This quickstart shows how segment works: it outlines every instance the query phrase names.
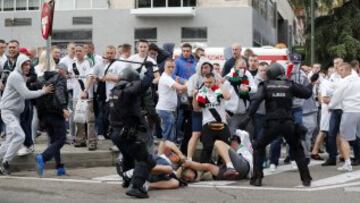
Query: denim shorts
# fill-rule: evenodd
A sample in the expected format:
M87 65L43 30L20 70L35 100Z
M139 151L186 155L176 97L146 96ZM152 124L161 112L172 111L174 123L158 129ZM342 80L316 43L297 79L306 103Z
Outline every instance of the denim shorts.
M194 112L193 110L192 115L192 132L201 132L202 130L202 112Z
M163 140L175 141L175 112L171 111L161 110L156 110L161 120L161 122L162 136Z

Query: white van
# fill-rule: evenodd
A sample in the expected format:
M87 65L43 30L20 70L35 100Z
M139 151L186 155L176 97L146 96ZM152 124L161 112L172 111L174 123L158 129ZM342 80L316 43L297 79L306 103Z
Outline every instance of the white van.
M259 63L260 62L264 61L270 64L276 62L281 64L286 68L289 59L288 54L289 53L287 48L279 49L280 48L275 48L271 46L266 46L262 47L242 47L242 54L244 54L244 51L249 48L250 49L258 56ZM219 63L222 67L227 59L231 57L231 48L227 47L228 48L216 47L207 47L209 48L204 48L205 52L205 56L209 59L210 62L215 63ZM179 57L181 53L181 49L177 47L174 51L174 58L178 58Z

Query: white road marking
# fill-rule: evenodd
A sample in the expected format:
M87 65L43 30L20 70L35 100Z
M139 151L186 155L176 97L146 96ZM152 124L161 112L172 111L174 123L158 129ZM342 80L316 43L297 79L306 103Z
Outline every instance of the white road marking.
M52 178L48 178L32 177L28 177L10 176L0 176L0 179L12 179L29 180L38 180L42 181L57 182L63 182L80 183L102 183L102 181L95 180L77 179L68 179Z
M297 169L293 169L291 165L292 164L286 164L288 165L284 165L277 167L276 171L272 172L271 172L269 168L264 169L263 172L264 170L264 176L266 176L278 174L288 171L297 171ZM309 167L319 165L322 163L323 163L323 161L319 161L311 160L310 165L309 163Z
M348 187L343 190L346 192L360 192L360 187Z
M336 185L352 181L358 179L360 179L360 170L359 170L352 172L348 172L338 175L322 179L318 180L312 182L312 186L310 187L319 187L323 186ZM296 186L299 187L303 187L301 186Z
M229 185L237 182L235 181L200 181L202 182L191 183L192 186L222 186Z
M112 175L100 177L92 178L92 180L105 181L121 181L122 179L119 175L115 174L117 175Z

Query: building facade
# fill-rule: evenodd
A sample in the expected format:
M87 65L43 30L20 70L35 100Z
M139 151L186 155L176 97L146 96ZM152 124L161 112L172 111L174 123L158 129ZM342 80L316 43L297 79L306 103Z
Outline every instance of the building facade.
M294 27L295 17L292 9L287 1L277 0L57 0L54 19L52 43L64 47L69 41L80 42L94 41L99 53L109 44L117 45L125 42L133 44L140 39L147 39L160 45L167 42L173 42L178 46L184 42L196 43L209 47L221 47L228 46L234 42L239 42L246 47L272 45L282 42L291 46L295 41L296 31ZM45 41L41 38L40 25L40 10L42 0L0 0L0 38L7 40L18 39L24 47L32 47L45 46Z

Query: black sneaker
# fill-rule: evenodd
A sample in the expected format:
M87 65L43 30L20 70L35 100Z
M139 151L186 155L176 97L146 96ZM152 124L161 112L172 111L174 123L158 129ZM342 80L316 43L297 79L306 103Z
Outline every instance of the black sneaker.
M353 166L357 166L360 165L360 159L355 159L351 161L351 165Z
M321 166L336 166L336 161L334 160L329 159L327 160L323 163L322 162Z
M149 198L148 194L143 188L139 188L131 187L126 193L126 195L138 198Z
M311 185L311 180L303 180L302 183L304 187L310 187Z
M289 164L290 162L290 157L288 155L284 160L284 164Z
M262 186L262 179L260 178L251 178L250 181L250 185L257 186Z
M11 175L10 166L7 161L3 163L0 165L0 175Z

